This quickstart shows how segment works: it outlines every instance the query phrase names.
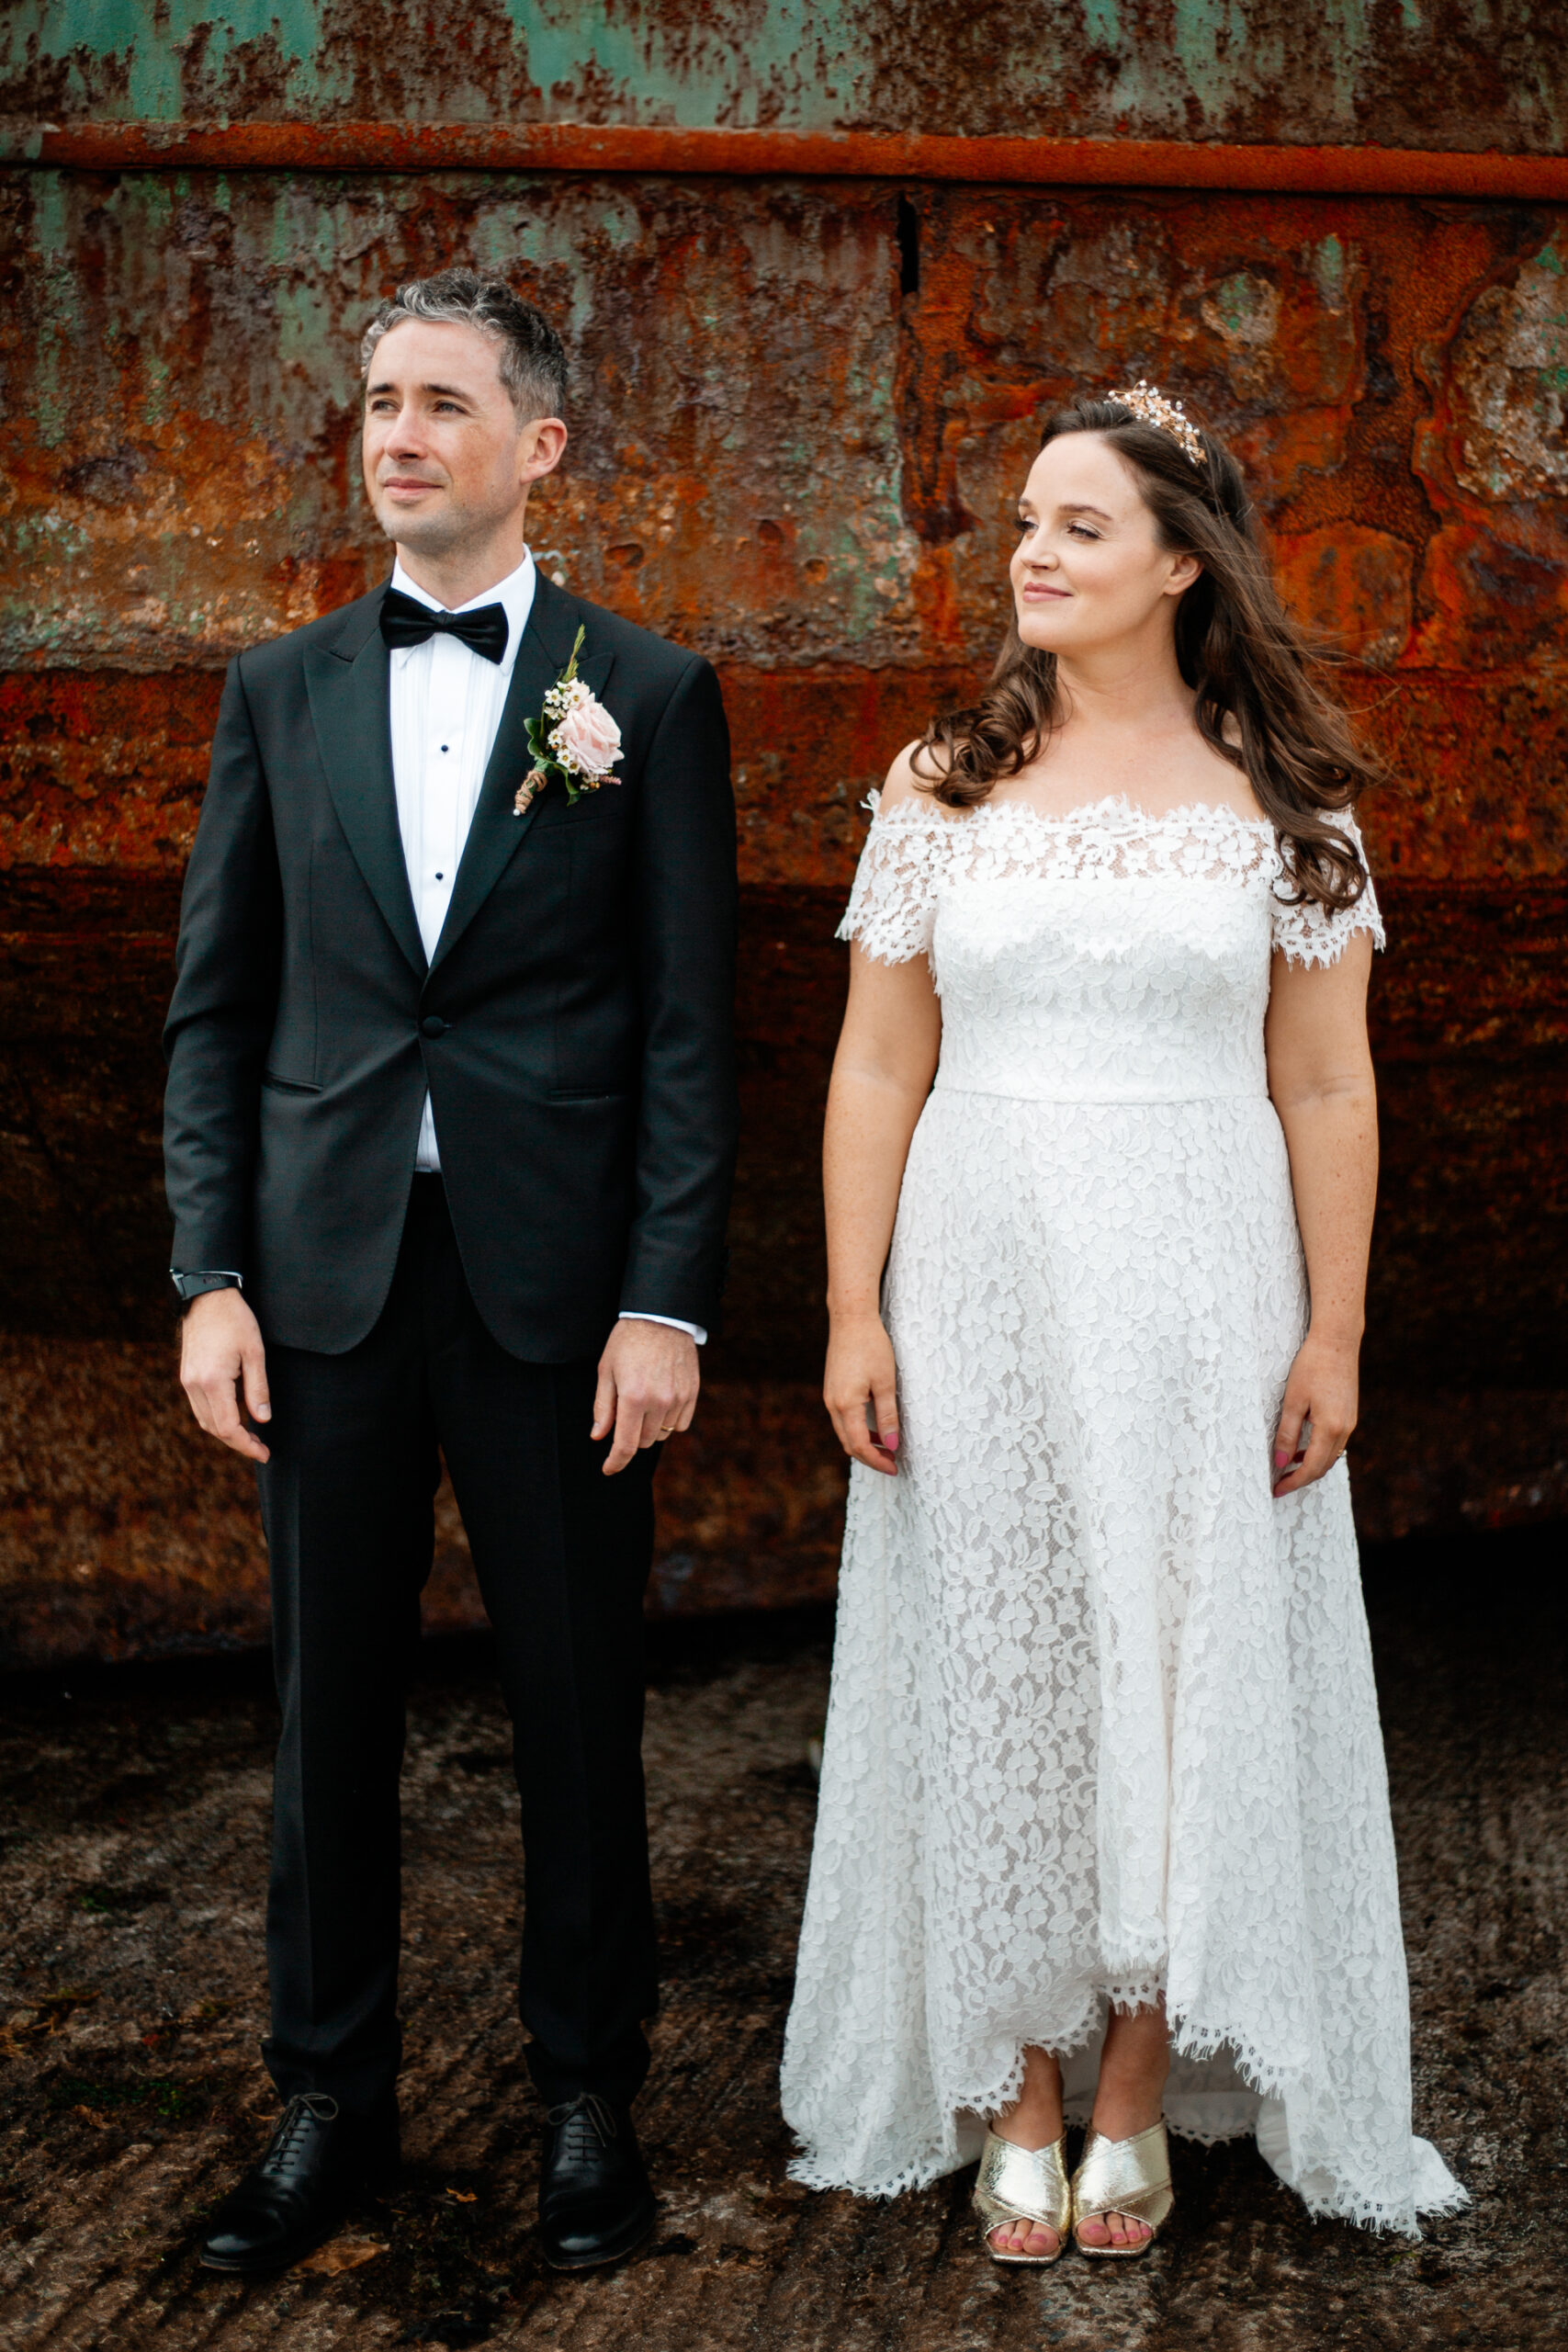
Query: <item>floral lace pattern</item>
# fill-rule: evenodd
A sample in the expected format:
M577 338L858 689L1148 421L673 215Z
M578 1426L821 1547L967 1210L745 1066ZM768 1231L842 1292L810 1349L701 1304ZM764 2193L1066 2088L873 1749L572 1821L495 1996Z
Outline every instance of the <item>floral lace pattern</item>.
M1147 814L1112 801L1055 820L1007 803L954 820L920 800L875 817L844 929L885 961L928 955L942 1002L942 1062L907 1164L884 1299L898 1363L902 1439L897 1479L852 1471L819 1817L784 2070L784 2111L804 2145L796 2177L881 2195L928 2181L976 2154L983 2119L1015 2095L1027 2043L1066 2052L1069 2107L1084 2111L1107 2007L1166 1996L1179 2054L1167 2105L1172 2126L1208 2139L1247 2130L1313 2209L1396 2230L1464 2199L1433 2148L1411 2135L1407 1996L1377 1710L1345 1469L1276 1504L1269 1451L1284 1380L1305 1326L1305 1282L1282 1135L1267 1093L1261 1039L1272 954L1323 964L1359 929L1382 936L1371 891L1347 915L1292 906L1272 830L1216 808Z
M1269 909L1271 944L1298 964L1325 965L1336 960L1355 931L1369 931L1380 949L1386 943L1371 882L1351 910L1333 916L1313 902L1293 903L1288 865L1269 822L1246 819L1224 805L1194 803L1154 815L1118 796L1053 817L1021 801L991 799L965 815L950 815L926 795L908 797L883 813L875 793L869 799L874 816L838 937L856 941L874 959L893 963L931 953L937 905L961 888L1012 880L1043 883L1183 880L1237 886ZM1330 817L1366 860L1359 828L1348 813Z

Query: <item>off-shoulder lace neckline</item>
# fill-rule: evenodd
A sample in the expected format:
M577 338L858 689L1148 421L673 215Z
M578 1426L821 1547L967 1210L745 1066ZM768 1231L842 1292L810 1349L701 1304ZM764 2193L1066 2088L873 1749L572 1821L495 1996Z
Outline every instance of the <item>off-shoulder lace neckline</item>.
M1275 836L1277 829L1269 818L1247 818L1228 804L1188 801L1156 812L1120 793L1080 803L1061 812L1046 811L1024 798L988 799L967 810L950 813L928 795L907 797L884 812L880 792L871 793L867 804L882 822L890 822L903 811L933 814L943 823L956 825L987 815L1017 811L1049 830L1082 827L1093 819L1160 826L1180 819L1190 824L1211 819L1225 819L1239 829Z

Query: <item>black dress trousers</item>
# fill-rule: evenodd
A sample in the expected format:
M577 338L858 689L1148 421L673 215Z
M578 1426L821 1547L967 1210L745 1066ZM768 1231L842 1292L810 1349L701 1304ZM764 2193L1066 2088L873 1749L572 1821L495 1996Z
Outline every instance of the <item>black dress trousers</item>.
M399 2066L400 1807L405 1689L433 1549L433 1503L445 1453L496 1642L522 1804L525 1901L519 1998L535 2085L551 2105L590 2089L617 2101L636 2095L649 2064L641 2023L657 2007L657 1983L640 1750L643 1699L642 1600L651 1559L653 1448L610 1479L601 1472L608 1444L591 1441L594 1364L526 1363L506 1353L480 1321L463 1272L440 1177L416 1176L390 1294L370 1335L342 1355L269 1348L271 1460L258 1473L272 1576L276 1665L283 1723L275 1784L275 1839L267 1933L273 2027L264 2054L279 2092L327 2091L351 2113L378 2114L391 2101Z

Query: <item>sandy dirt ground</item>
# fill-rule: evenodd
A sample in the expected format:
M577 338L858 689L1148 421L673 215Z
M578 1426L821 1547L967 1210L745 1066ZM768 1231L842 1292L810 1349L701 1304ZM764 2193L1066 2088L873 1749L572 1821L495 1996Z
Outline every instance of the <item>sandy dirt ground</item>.
M1562 1930L1568 1913L1558 1538L1479 1537L1457 1553L1394 1555L1370 1580L1398 1829L1415 2006L1416 2116L1471 2188L1473 2205L1416 2244L1312 2222L1247 2146L1176 2149L1177 2216L1145 2264L1004 2272L985 2259L967 2211L967 2174L887 2206L792 2186L774 2086L815 1801L806 1744L822 1722L829 1629L820 1614L658 1629L651 1663L648 1759L667 1994L639 2122L663 2203L649 2248L617 2272L562 2280L543 2268L532 2222L538 2120L511 2005L521 1877L504 1721L478 1642L430 1645L412 1701L407 1777L405 2177L299 2270L254 2288L200 2273L193 2261L203 2214L265 2137L275 2103L257 2060L272 1705L262 1663L251 1657L15 1683L0 1736L5 1844L0 1906L0 2341L8 2352L229 2352L419 2345L797 2352L1168 2352L1468 2346L1506 2352L1568 2342L1568 2140Z

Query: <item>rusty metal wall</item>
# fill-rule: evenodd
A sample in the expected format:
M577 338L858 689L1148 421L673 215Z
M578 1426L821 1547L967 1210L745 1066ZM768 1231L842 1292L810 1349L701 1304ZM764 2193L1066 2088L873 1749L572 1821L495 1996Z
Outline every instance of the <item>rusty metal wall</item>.
M0 113L38 119L511 121L925 131L976 136L1063 133L1189 140L1332 141L1560 153L1568 126L1568 71L1560 11L1537 0L1348 0L1313 9L1294 0L486 0L390 6L369 0L234 0L220 13L206 0L13 0L0 35Z
M658 1606L687 1609L828 1590L840 1482L813 1396L822 1334L815 1126L843 983L831 933L862 831L857 802L930 709L987 666L1005 608L1006 517L1044 403L1070 390L1147 373L1232 438L1258 480L1292 597L1354 662L1346 680L1394 771L1366 817L1392 927L1373 1006L1387 1142L1358 1487L1369 1531L1568 1510L1568 686L1560 649L1568 572L1568 210L1546 205L610 174L91 172L18 168L1 174L0 805L0 1640L17 1659L252 1637L260 1624L259 1550L244 1480L191 1441L172 1392L157 1138L157 1022L222 663L233 650L357 594L383 564L352 463L358 326L396 277L457 257L507 270L564 328L577 382L570 463L540 498L534 544L579 590L713 655L736 730L746 916L741 1010L747 1116L728 1339L713 1350L704 1436L666 1471ZM956 17L884 5L834 13L836 48L805 45L783 10L572 12L601 46L595 88L539 63L570 19L474 10L467 51L415 78L386 41L350 70L346 11L197 26L194 12L96 11L91 56L11 12L12 108L144 119L238 107L251 109L450 119L483 85L570 116L905 122L923 107L883 63L904 40L954 79L951 126L1021 128L986 112L1006 46L964 50ZM1390 122L1409 141L1554 142L1562 75L1543 11L1517 11L1480 70L1476 11L1382 12L1317 75L1308 32L1255 8L1245 73L1193 45L1219 14L1179 7L1173 62L1152 37L1090 74L1068 28L1021 86L1056 109L1070 82L1087 113L1145 74L1131 129L1314 138ZM452 1623L470 1607L450 1525L435 1613ZM1427 69L1386 112L1392 64L1420 40Z

